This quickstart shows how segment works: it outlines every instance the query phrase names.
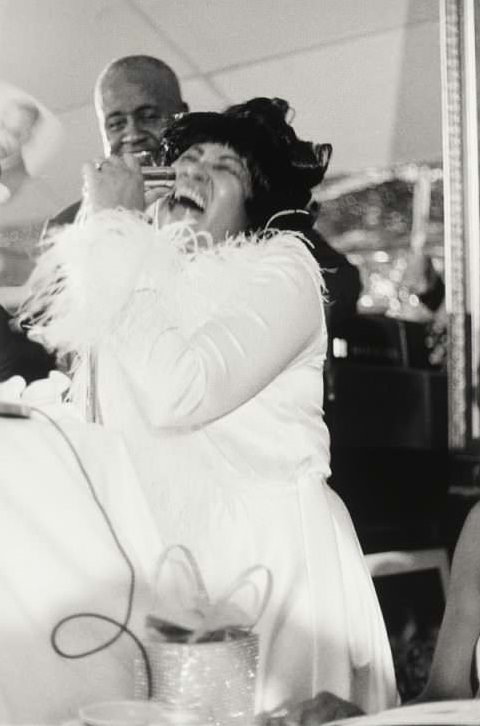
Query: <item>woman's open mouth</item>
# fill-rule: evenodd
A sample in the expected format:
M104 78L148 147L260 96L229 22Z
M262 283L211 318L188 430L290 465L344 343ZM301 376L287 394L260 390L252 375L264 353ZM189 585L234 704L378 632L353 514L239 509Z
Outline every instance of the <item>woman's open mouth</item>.
M206 208L206 200L202 194L198 190L187 187L177 187L170 196L169 203L170 210L178 209L179 208L199 213L203 213Z

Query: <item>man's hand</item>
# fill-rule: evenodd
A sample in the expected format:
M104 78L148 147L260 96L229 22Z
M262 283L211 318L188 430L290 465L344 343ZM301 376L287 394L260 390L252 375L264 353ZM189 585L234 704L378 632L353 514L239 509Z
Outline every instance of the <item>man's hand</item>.
M87 210L92 213L106 209L113 209L120 207L127 209L143 211L145 207L144 186L140 165L137 159L131 154L125 154L122 158L113 156L100 162L87 162L82 169L84 184L84 196Z

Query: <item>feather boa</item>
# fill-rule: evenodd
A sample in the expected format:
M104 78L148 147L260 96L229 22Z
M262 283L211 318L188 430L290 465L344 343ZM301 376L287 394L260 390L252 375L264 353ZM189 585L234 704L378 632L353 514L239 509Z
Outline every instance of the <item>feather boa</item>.
M196 233L188 224L181 222L169 225L157 230L140 214L123 210L106 210L92 216L81 224L69 225L58 230L44 243L45 248L29 281L30 296L20 312L20 319L34 320L32 336L61 355L73 352L81 353L96 346L110 335L119 333L125 340L134 329L137 336L163 325L177 325L188 333L200 325L235 292L240 298L253 274L264 274L266 265L258 267L259 260L267 260L269 269L275 274L277 268L285 271L285 259L295 260L309 271L321 296L324 290L321 271L306 247L306 241L299 233L270 230L262 235L240 235L229 238L220 244L214 244L206 233Z

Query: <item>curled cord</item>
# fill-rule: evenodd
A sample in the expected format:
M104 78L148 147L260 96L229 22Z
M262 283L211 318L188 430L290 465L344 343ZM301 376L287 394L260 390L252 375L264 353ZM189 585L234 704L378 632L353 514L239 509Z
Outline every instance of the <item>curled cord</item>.
M150 662L145 647L138 637L128 627L132 612L135 587L135 572L134 567L114 528L112 523L103 505L100 500L90 477L77 451L70 438L54 419L42 410L33 406L29 406L32 412L45 418L56 430L61 436L72 453L85 480L95 503L103 518L118 550L129 571L130 579L128 592L126 612L121 622L102 614L86 612L75 613L61 619L53 628L50 636L50 640L53 650L60 656L70 659L76 659L95 654L106 649L112 645L125 633L132 639L139 649L144 663L147 685L147 699L152 698L152 675ZM58 634L63 626L72 621L87 618L101 620L112 624L118 627L118 632L101 644L88 650L75 653L69 653L63 650L58 644Z
M273 221L281 217L286 216L290 216L298 214L306 215L306 216L310 217L310 213L307 210L299 208L294 208L290 209L281 210L273 214L268 220L266 224L264 229L266 230L274 228L272 225Z

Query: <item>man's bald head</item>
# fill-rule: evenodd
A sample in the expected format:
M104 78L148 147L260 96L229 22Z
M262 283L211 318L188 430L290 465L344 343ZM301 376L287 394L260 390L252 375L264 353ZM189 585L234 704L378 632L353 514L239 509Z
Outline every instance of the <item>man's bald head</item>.
M189 110L182 98L178 79L170 67L161 60L148 56L136 55L118 59L109 64L100 74L95 87L95 105L104 143L106 153L121 154L125 152L136 153L143 151L150 151L155 155L159 147L159 143L165 127L175 114Z

